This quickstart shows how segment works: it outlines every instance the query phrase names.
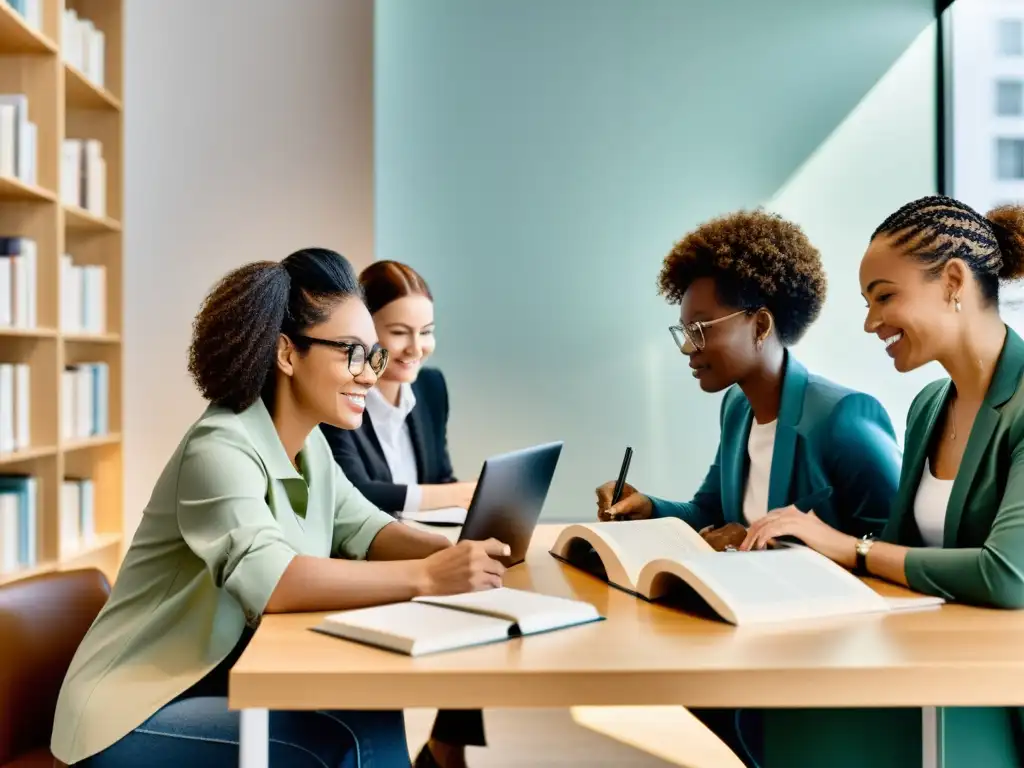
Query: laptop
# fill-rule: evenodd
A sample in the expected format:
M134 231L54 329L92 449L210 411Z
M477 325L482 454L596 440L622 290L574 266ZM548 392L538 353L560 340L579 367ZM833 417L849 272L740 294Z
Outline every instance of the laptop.
M524 561L557 465L564 441L556 441L493 456L485 461L458 540L483 540L494 538L508 545L511 555L495 558L508 567Z

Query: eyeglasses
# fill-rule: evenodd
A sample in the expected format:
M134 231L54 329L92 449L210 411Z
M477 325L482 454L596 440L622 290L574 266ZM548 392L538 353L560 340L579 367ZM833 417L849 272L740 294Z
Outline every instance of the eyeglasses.
M388 350L375 343L370 350L364 344L356 342L346 342L319 338L302 335L297 335L292 337L295 341L299 341L309 344L319 344L347 352L348 358L348 370L354 377L359 375L364 371L367 361L376 376L380 376L388 362Z
M683 325L670 326L669 330L674 340L684 354L688 353L686 347L687 343L697 351L703 350L706 344L704 330L705 329L743 314L747 314L747 310L741 310L720 318L708 321L699 321Z

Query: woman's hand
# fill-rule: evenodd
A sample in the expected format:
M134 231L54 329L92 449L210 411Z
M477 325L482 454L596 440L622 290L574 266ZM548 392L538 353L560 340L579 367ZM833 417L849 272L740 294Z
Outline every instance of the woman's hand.
M708 526L698 532L710 546L717 551L724 551L727 547L739 548L747 536L747 530L741 523L731 522L720 527Z
M421 561L421 575L418 592L422 595L444 595L478 591L501 587L505 566L494 558L511 554L509 546L494 539L483 541L463 541L439 551Z
M602 521L619 520L636 520L650 518L653 512L653 506L649 498L628 484L624 484L619 501L613 507L611 503L616 483L610 480L596 489L598 513L598 519Z
M848 567L852 567L855 560L856 539L833 528L819 519L813 511L803 513L793 505L773 512L751 524L746 537L740 546L740 550L764 549L770 542L782 536L792 536L801 540L804 544L835 561Z
M429 510L453 507L468 509L471 503L477 484L474 480L473 482L462 482L426 485L422 486L420 507L424 510Z

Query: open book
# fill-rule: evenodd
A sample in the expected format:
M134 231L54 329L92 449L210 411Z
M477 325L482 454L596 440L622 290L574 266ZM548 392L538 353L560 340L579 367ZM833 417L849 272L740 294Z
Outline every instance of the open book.
M635 521L622 521L567 525L562 531L550 551L555 557L602 577L612 585L648 600L666 599L709 608L726 622L741 625L940 606L942 598L884 598L843 567L805 546L791 546L748 552L716 552L691 526L676 517Z
M585 602L502 587L497 589L446 596L414 598L412 601L344 611L327 615L313 630L414 656L493 642L560 629L603 619L594 606Z

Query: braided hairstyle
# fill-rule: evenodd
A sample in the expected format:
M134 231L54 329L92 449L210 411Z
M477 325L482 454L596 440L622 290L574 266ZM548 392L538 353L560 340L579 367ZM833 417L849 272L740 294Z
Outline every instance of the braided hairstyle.
M326 320L335 306L343 299L362 296L355 271L346 259L333 251L320 248L308 248L293 253L280 262L258 261L235 269L222 278L206 297L193 324L193 334L188 356L188 370L205 399L239 413L254 403L261 395L268 399L273 396L278 339L281 333L289 336L298 348L303 351L309 347L293 338L310 327Z
M988 305L998 305L999 282L1024 278L1024 208L1013 205L999 206L983 216L965 203L945 196L927 196L906 204L882 222L872 235L872 240L881 235L890 236L895 246L928 267L928 274L937 278L948 260L958 258L966 263L978 281L983 298Z

